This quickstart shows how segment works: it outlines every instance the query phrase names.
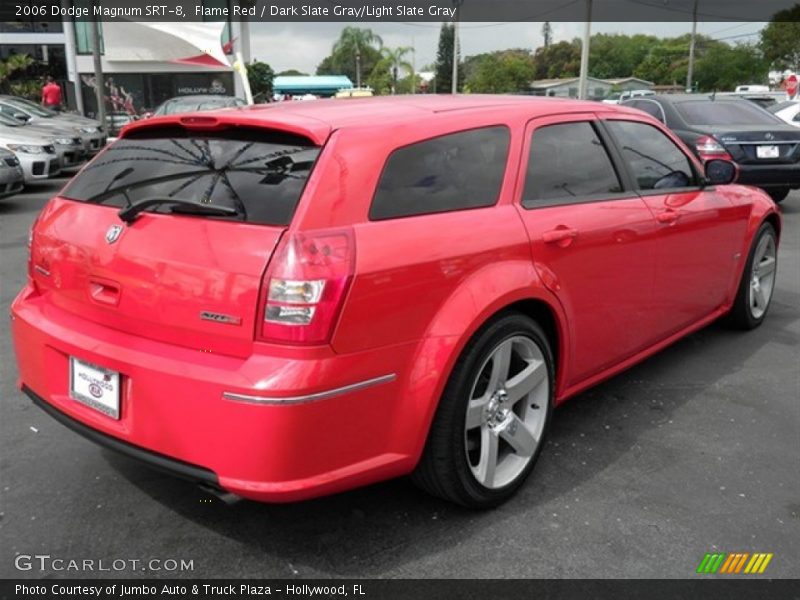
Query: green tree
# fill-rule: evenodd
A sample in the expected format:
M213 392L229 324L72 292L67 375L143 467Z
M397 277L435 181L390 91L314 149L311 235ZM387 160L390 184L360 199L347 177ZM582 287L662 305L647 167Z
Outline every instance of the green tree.
M737 85L745 83L767 83L769 66L757 45L747 44L742 44L731 46L723 42L716 42L705 48L696 63L695 72L695 79L701 91L726 90L733 90Z
M399 76L401 69L411 74L413 71L413 66L404 58L414 50L410 47L402 47L394 48L382 47L381 52L383 58L380 64L383 63L389 71L391 82L391 93L394 94L396 93Z
M452 89L453 59L453 52L455 40L455 33L454 26L446 23L444 23L440 32L435 71L436 75L436 86L438 93L451 93ZM458 55L458 90L462 89L464 79L463 72L463 65Z
M538 48L533 56L534 72L534 79L543 79L577 77L580 70L581 49L579 40L568 42L564 41L552 44L548 48L542 47Z
M247 66L247 73L252 93L256 102L268 100L272 96L273 86L273 80L275 76L273 69L266 63L255 60Z
M465 85L472 93L519 93L527 90L534 78L534 59L526 49L515 49L478 55L465 59Z
M592 37L590 49L590 75L599 78L613 78L630 76L648 55L652 47L660 43L657 37L638 34L631 36L616 34L597 34Z
M26 71L36 63L33 58L26 54L13 54L4 60L0 60L0 84L4 84L14 76Z
M288 69L275 74L275 76L308 76L308 74L300 71L296 69Z
M765 58L774 67L782 69L789 68L795 70L800 69L800 3L791 8L781 11L775 14L772 21L761 32L761 48Z
M543 27L542 25L543 45L546 49L551 45L552 41L552 27L550 22L544 22Z
M349 59L354 66L354 74L357 87L361 87L362 72L370 72L381 58L378 50L382 45L382 39L370 29L347 26L343 29L338 40L334 44L332 50L332 66L339 67L340 73L331 74L341 74L346 72L346 64ZM318 66L317 74L323 74Z

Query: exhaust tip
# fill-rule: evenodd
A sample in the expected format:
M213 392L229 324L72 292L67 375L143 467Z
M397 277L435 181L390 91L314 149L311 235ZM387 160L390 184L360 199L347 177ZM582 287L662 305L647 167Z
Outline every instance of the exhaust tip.
M227 505L230 506L234 505L243 500L242 497L235 494L213 486L200 483L202 484L198 484L198 488L205 493L213 496L220 500Z

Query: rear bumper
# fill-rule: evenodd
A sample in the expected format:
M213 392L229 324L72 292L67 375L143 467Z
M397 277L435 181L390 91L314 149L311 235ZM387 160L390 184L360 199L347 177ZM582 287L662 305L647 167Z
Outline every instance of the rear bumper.
M21 389L36 405L61 424L99 445L147 464L154 468L191 481L217 486L218 482L217 475L206 469L146 450L105 434L90 427L60 411L35 393L24 384Z
M766 165L738 164L740 173L737 183L762 187L791 187L795 188L800 187L800 164L790 164L786 165L774 164Z
M251 499L274 502L294 501L332 493L409 473L417 456L396 430L404 384L415 346L392 347L354 355L336 355L331 350L315 349L303 354L296 350L282 356L260 353L245 359L214 355L142 338L92 323L58 309L28 285L12 304L12 331L22 390L53 417L92 440L159 467ZM113 419L71 399L69 392L69 360L70 355L121 373L120 420Z

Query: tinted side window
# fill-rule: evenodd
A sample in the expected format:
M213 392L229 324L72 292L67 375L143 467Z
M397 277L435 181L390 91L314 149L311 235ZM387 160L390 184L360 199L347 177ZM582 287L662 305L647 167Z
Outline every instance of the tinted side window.
M389 157L378 185L369 214L370 220L377 220L491 206L497 202L506 166L510 135L507 128L498 126L445 135L398 149Z
M621 193L622 186L606 150L590 122L577 122L541 127L533 133L522 203L527 208L549 206Z
M672 140L655 127L642 123L627 121L608 121L607 125L618 142L625 160L629 166L640 190L657 190L689 187L697 184L695 173L688 158Z

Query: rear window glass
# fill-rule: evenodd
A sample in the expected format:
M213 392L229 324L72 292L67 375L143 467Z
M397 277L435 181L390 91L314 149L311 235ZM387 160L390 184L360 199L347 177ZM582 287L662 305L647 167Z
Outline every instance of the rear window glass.
M510 136L507 127L497 126L445 135L398 149L389 157L377 189L369 214L370 220L377 220L491 206L497 202L506 166Z
M734 101L708 101L696 101L684 102L676 104L676 109L690 125L775 125L781 121L762 108L746 100Z
M120 207L150 198L172 198L233 208L237 210L236 219L247 222L283 226L289 224L320 150L307 139L278 132L242 130L209 134L200 134L177 128L137 132L112 144L69 183L62 193L66 198ZM170 206L165 204L148 210L168 213Z

